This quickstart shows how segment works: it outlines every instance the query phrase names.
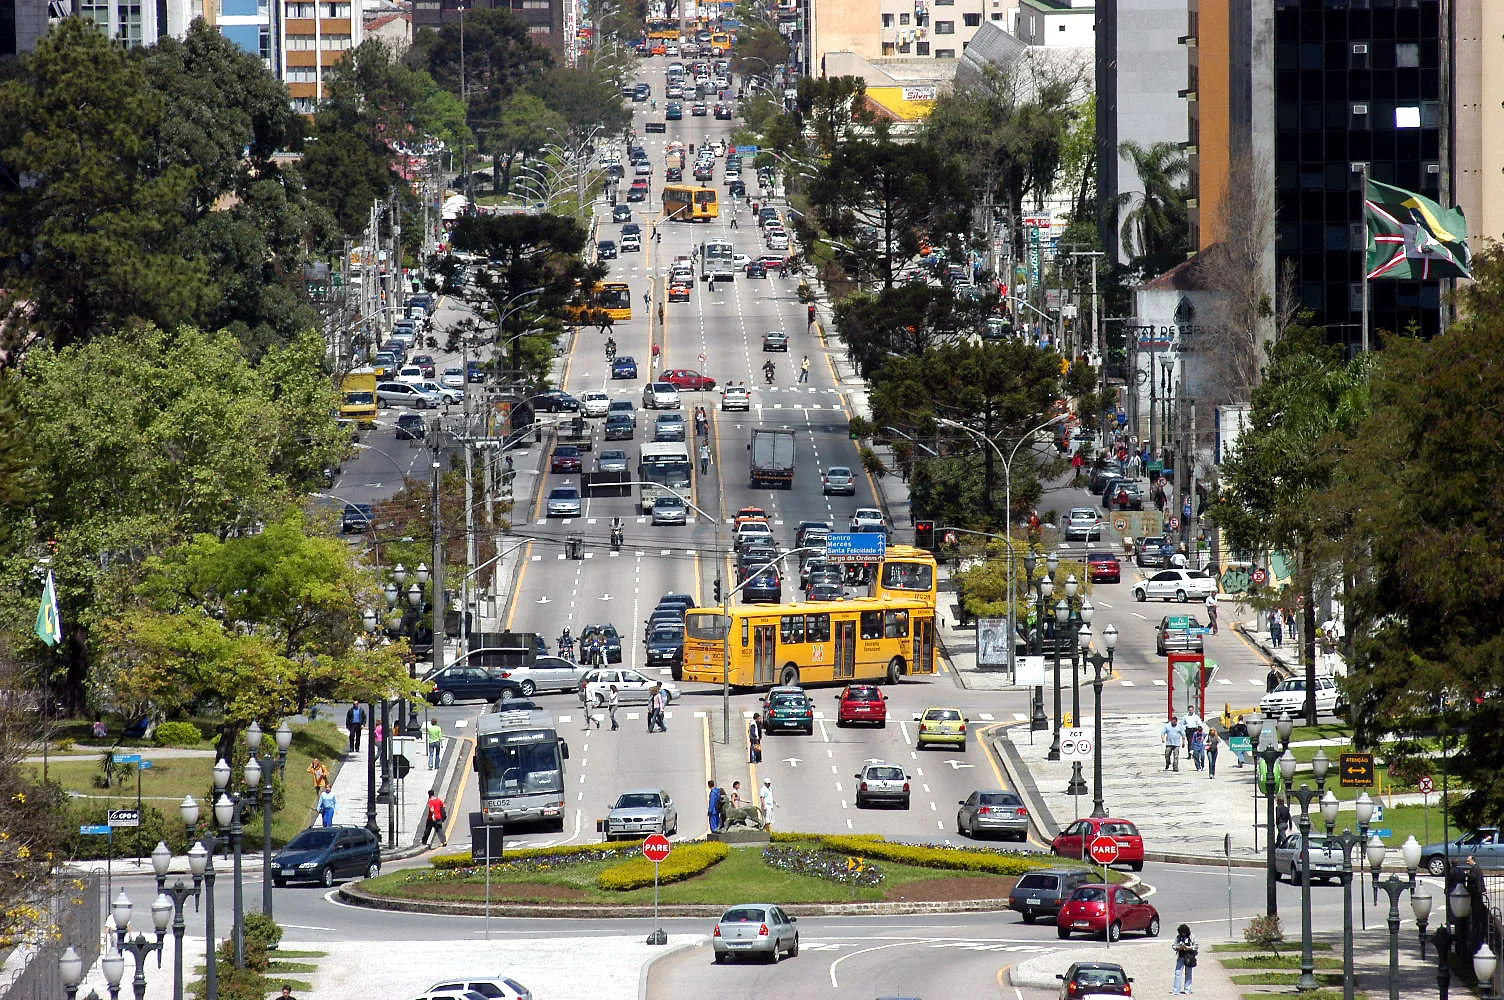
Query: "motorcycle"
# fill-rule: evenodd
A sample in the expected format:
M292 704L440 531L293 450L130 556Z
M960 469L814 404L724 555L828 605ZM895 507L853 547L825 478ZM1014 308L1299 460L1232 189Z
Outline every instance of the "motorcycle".
M775 370L771 364L764 366L764 372L766 383L771 386L774 382Z
M611 530L611 545L612 551L617 552L621 551L624 539L623 530L618 527Z
M605 348L605 355L608 362L614 361L617 354L617 349L614 342L609 342Z

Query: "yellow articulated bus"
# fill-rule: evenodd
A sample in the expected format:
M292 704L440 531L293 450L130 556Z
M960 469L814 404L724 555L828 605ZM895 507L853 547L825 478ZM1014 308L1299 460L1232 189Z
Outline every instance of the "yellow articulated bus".
M872 681L897 683L902 676L936 673L935 620L936 564L929 551L896 545L875 569L869 596L836 601L731 606L727 624L719 608L693 608L687 613L682 679L718 683L726 676L734 688L764 688L777 685ZM729 665L723 636L730 634Z
M626 321L632 319L631 290L629 284L622 282L607 282L598 284L588 295L578 290L574 299L566 308L566 316L575 324L588 324L594 322L594 314L603 312L614 321Z
M717 218L719 213L716 190L710 187L680 184L669 184L664 187L662 199L664 221L672 220L683 221L706 221Z

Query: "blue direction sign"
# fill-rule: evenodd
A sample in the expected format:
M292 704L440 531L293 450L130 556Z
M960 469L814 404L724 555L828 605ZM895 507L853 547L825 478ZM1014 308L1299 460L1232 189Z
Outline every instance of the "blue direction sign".
M826 559L835 562L869 562L881 560L885 556L886 546L886 535L876 532L864 533L833 533L828 536Z
M79 831L80 835L98 835L107 836L111 834L112 828L106 824L87 824L79 826Z
M153 769L153 762L148 759L143 759L138 762L138 768L141 770Z
M112 755L112 762L118 764L139 764L142 759L140 754L125 754L117 753Z

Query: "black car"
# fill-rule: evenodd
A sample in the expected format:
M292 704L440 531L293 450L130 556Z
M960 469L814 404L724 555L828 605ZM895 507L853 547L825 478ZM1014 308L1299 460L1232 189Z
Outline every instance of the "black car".
M381 870L381 846L377 835L365 827L349 826L309 827L301 832L273 857L270 868L273 882L279 888L291 881L315 882L327 887L332 886L338 878L374 878Z
M341 527L342 533L356 533L368 531L372 525L374 515L372 504L360 503L347 503L344 508Z
M589 624L579 633L578 640L580 652L580 663L595 663L594 655L597 648L604 654L602 658L605 663L623 663L623 648L619 633L613 624Z
M640 224L628 221L622 226L621 235L624 237L631 235L636 235L640 236L642 231Z
M546 412L580 412L581 404L577 398L561 390L556 389L539 394L532 399L532 405L535 410Z
M623 413L612 413L607 416L604 426L603 436L605 440L632 440L635 436L635 423L630 415Z
M776 604L781 601L781 585L779 575L773 570L769 568L747 582L743 588L744 599L749 603L769 603Z
M648 667L669 667L677 674L681 672L685 633L682 625L665 624L659 623L648 635L646 641L646 658Z
M1062 983L1060 995L1063 1000L1082 1000L1107 996L1132 996L1132 980L1121 965L1115 963L1095 961L1074 962L1064 974L1057 974Z
M396 431L395 436L397 440L421 440L425 438L426 432L423 416L416 413L404 413L399 416L396 422Z
M681 613L697 605L697 601L689 594L669 592L663 595L658 603L658 607L677 606L681 609Z
M616 259L618 255L617 244L611 240L602 240L597 243L597 252L600 259Z
M1093 881L1093 874L1086 869L1074 868L1037 870L1027 873L1021 877L1010 892L1008 908L1020 913L1024 923L1033 923L1036 918L1042 916L1053 918L1078 887Z
M521 685L502 676L500 669L457 662L425 677L432 686L425 697L431 703L451 705L458 701L469 700L497 701L523 696Z
M630 222L633 214L629 205L620 204L613 207L612 212L612 222Z
M671 183L680 183L683 179L683 173L682 168L674 166L666 168L666 182Z
M767 275L766 267L759 261L752 261L747 264L745 268L745 273L748 278L758 278L765 279Z

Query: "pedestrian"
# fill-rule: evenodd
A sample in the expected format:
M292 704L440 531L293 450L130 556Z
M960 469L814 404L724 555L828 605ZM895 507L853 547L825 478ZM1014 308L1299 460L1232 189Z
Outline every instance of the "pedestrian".
M730 792L730 807L733 809L739 809L745 806L746 802L741 798L741 782L738 780L733 782Z
M293 996L291 984L283 984L279 997L279 1000L296 1000Z
M433 770L439 767L444 736L442 727L436 718L431 717L425 731L426 735L427 756L429 769Z
M1197 963L1199 946L1188 925L1183 923L1178 926L1175 940L1172 946L1176 956L1175 968L1171 993L1189 995L1193 993L1192 985L1193 971Z
M579 686L578 695L582 710L583 720L583 724L582 729L587 732L590 728L591 720L591 714L589 708L589 696L587 688L587 675L582 678Z
M809 379L810 362L809 358L806 354L801 361L800 372L798 383L807 383Z
M1170 562L1172 568L1187 568L1188 564L1187 556L1183 547L1177 549L1171 557Z
M1221 742L1221 736L1214 727L1209 727L1206 732L1205 745L1205 751L1209 778L1215 778L1216 764Z
M701 475L708 475L711 458L711 453L707 443L701 443L698 454L699 455L700 471Z
M737 218L734 214L730 221L730 228L735 231L738 227Z
M649 723L651 732L654 725L658 732L666 732L665 711L668 699L660 681L655 685L653 694L650 702Z
M715 834L719 832L722 794L722 790L712 778L708 783L707 815L710 833Z
M431 835L437 831L443 847L447 847L447 837L443 826L446 815L446 807L443 799L439 797L436 789L430 789L429 797L425 809L425 824L422 836L422 842L427 848Z
M1285 798L1281 796L1277 801L1275 817L1279 839L1283 840L1291 828L1293 823L1290 808ZM1284 779L1281 772L1280 781Z
M644 291L643 300L645 309L650 308L651 298L651 291Z
M763 734L760 713L755 713L748 727L747 734L749 763L762 763L762 738Z
M1270 613L1269 620L1269 631L1272 647L1279 648L1282 644L1282 613L1278 608Z
M608 712L612 731L616 731L620 729L617 717L617 711L619 703L619 693L617 685L613 684L610 687L607 702Z
M1178 773L1180 751L1184 741L1184 731L1176 716L1172 713L1167 721L1162 727L1161 733L1162 743L1164 745L1165 767L1166 772L1172 769Z
M1188 749L1193 763L1197 771L1203 770L1205 766L1206 742L1206 729L1199 726L1194 728L1187 728Z
M1318 630L1317 637L1322 654L1322 671L1329 674L1333 672L1336 657L1338 640L1338 631L1335 622L1329 617Z
M379 758L381 756L385 733L384 724L378 720L374 725L373 738L373 746L376 754Z
M358 753L361 748L361 733L366 720L364 707L358 702L354 702L346 714L346 725L348 736L348 748L350 753Z
M771 829L777 804L774 797L770 779L764 779L762 788L760 792L760 799L764 825Z
M328 767L318 758L312 758L306 770L312 777L313 787L316 793L321 786L331 784L332 780ZM379 741L376 746L379 753L380 746Z
M1209 593L1206 598L1205 603L1210 631L1215 636L1218 632L1218 622L1217 617L1218 609L1217 598L1215 592Z
M323 827L327 828L333 826L337 801L336 797L329 784L322 784L317 801L317 810L321 818Z
M1243 716L1239 715L1228 733L1229 740L1236 738L1243 739L1250 739L1249 731ZM1233 751L1239 768L1245 766L1247 752L1240 746Z
M1293 644L1299 646L1299 635L1298 620L1293 609L1287 607L1284 611L1284 618L1285 626L1284 631L1285 635L1289 637Z
M1271 665L1270 669L1266 675L1266 693L1273 692L1282 679L1278 670L1277 665Z

